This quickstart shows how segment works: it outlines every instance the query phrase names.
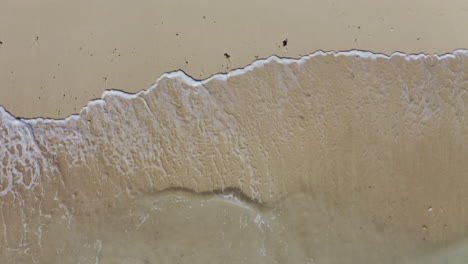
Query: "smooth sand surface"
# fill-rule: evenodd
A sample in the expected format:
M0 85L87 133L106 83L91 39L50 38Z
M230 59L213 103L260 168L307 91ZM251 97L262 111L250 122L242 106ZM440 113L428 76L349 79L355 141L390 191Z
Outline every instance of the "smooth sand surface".
M467 50L444 56L375 55L369 52L319 53L296 60L272 58L251 62L273 54L286 57L298 57L319 50L365 49L388 54L398 51L409 53L446 53L467 46L468 36L461 34L468 21L465 2L446 3L422 1L377 3L368 1L307 3L273 2L165 2L122 3L103 1L48 2L5 1L0 12L0 165L0 263L138 263L301 263L326 264L385 263L464 264L468 258L468 234L466 202L468 190L468 129ZM74 113L80 113L64 120L14 118L19 117L64 117ZM140 93L106 92L101 100L89 101L111 88ZM181 72L161 75L180 68L196 79L211 77L200 83ZM248 65L245 69L210 77L214 73L227 71ZM158 78L157 84L148 88Z
M17 116L26 117L44 116L57 118L76 113L92 99L99 98L105 89L115 89L134 92L147 88L164 72L181 69L197 79L204 78L218 72L226 72L233 68L243 67L257 58L265 58L273 54L295 58L320 50L343 50L358 49L389 54L394 52L440 54L468 47L468 35L463 33L468 22L468 3L462 0L441 2L436 0L396 1L343 0L335 1L250 1L246 0L234 1L152 1L144 0L137 3L115 0L56 1L52 0L37 1L29 0L22 1L2 0L0 11L0 39L3 43L0 47L0 104ZM281 42L288 38L288 45L284 48ZM231 57L227 60L223 53L228 53Z

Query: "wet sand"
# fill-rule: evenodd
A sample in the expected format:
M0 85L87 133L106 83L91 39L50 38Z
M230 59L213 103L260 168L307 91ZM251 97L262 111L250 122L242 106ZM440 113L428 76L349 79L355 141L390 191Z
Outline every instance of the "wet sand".
M466 37L460 34L466 18L466 4L460 1L441 6L435 2L385 3L374 10L373 3L330 2L317 4L272 2L267 5L247 4L144 2L140 6L120 5L110 1L65 3L50 1L32 3L8 1L0 13L0 142L0 263L409 263L465 263L468 258L466 194L468 190L468 129L467 50L460 50L446 56L382 55L397 51L447 54L466 45ZM348 50L355 48L376 52L319 52L300 57L318 50ZM253 61L274 54L302 59L282 59L275 57ZM27 117L68 117L60 120ZM101 93L110 88L126 90ZM178 69L185 72L161 73Z
M148 90L132 95L119 92L106 92L102 100L93 101L77 115L63 120L41 119L17 120L2 111L3 152L1 212L4 260L14 262L35 261L39 263L112 263L116 262L139 263L179 262L184 263L226 262L271 263L360 263L367 261L382 263L427 263L427 259L456 263L467 256L464 250L467 213L465 207L467 159L467 91L465 85L467 51L458 51L453 55L441 57L396 55L389 57L360 52L342 53L319 53L297 60L282 60L275 57L255 63L247 68L198 82L180 72L164 75Z
M131 92L137 92L148 87L165 72L181 69L196 79L203 79L219 72L226 72L234 68L244 67L258 58L266 58L272 55L297 58L317 50L340 51L353 49L368 50L389 55L396 51L411 53L443 54L468 46L468 36L461 33L468 22L468 2L461 0L444 2L421 0L397 3L389 0L375 2L366 0L351 1L253 1L241 0L234 3L226 1L141 1L137 4L112 0L64 2L49 0L39 2L31 0L21 1L4 0L0 12L0 41L4 42L0 47L0 103L16 116L25 117L45 117L62 118L80 111L91 99L100 98L105 89L115 89ZM288 45L284 47L281 42L288 38ZM231 57L227 60L223 53L228 53Z

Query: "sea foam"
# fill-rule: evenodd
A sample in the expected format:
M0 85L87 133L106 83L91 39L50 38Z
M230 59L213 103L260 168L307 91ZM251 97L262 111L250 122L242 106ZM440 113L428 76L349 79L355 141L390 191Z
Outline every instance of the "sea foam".
M395 57L401 57L408 61L432 58L439 60L451 59L468 56L468 50L457 50L451 53L441 55L413 54L409 55L399 52L388 55L356 50L339 52L329 51L318 51L298 59L284 58L273 56L266 59L260 59L241 69L235 69L227 73L220 73L203 80L196 80L180 70L163 74L149 89L132 94L116 90L109 90L104 92L101 99L93 100L77 114L61 119L40 118L28 119L15 118L0 106L1 135L0 140L0 173L0 195L4 195L13 190L16 185L21 185L28 189L32 189L40 183L42 174L48 175L53 172L57 172L56 157L61 150L69 152L67 162L68 166L75 166L86 163L90 153L102 151L96 144L100 140L108 141L106 145L112 145L118 149L117 153L103 159L107 166L112 166L115 162L121 164L116 166L121 173L131 173L137 164L129 156L128 151L140 152L147 156L148 162L144 164L145 168L157 168L164 172L163 161L156 162L157 156L162 154L149 145L141 149L127 147L124 134L113 137L106 137L100 138L93 134L97 131L101 137L105 131L101 131L97 122L93 127L87 126L90 121L85 119L98 119L102 122L125 122L120 124L108 125L116 131L122 131L120 126L131 125L136 129L143 124L137 120L141 117L141 113L133 113L128 115L129 120L111 120L106 117L113 117L105 109L109 108L119 119L132 112L125 108L132 107L128 102L136 100L143 104L146 110L154 117L152 110L147 101L162 80L173 80L181 85L196 88L205 102L204 106L215 109L220 113L222 107L210 97L210 92L205 86L214 80L224 82L233 77L249 73L255 69L274 63L284 65L296 64L301 65L319 56L352 57L358 57L364 59L381 59L388 60ZM232 116L224 116L222 120L216 120L220 115L213 113L207 113L205 109L191 106L194 118L203 119L210 115L218 126L213 133L219 135L223 143L237 145L237 158L244 161L251 159L242 146L241 139L233 135L234 131L242 129L233 125ZM431 117L432 109L426 105L422 110L423 121ZM191 91L182 96L185 105L190 105L189 98L195 92ZM181 130L189 128L185 123L175 122L175 128ZM140 142L137 138L132 146L144 147L145 142ZM419 112L420 102L412 102L414 110ZM167 102L161 100L155 107L162 108ZM149 125L145 128L138 128L152 130L154 125ZM157 128L164 130L164 124L159 124ZM140 137L148 137L144 130ZM253 174L253 169L249 168L248 174ZM171 119L178 120L177 113ZM459 97L466 91L462 91L457 95ZM459 100L460 104L464 105L464 100ZM152 142L157 147L159 142ZM167 104L168 110L173 106ZM155 120L149 122L159 122Z

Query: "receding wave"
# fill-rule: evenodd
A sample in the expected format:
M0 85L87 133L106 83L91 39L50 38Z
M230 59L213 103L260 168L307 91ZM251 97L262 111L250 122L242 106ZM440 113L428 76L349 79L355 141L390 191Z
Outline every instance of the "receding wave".
M342 230L343 238L333 232L329 248L338 248L353 261L372 259L366 249L374 247L376 261L383 261L378 255L379 250L386 252L389 263L415 263L409 252L425 252L464 239L467 229L463 219L467 219L468 211L463 209L467 191L468 153L468 52L461 50L441 56L393 54L388 56L359 51L341 52L317 52L297 60L274 57L257 61L247 67L199 81L193 79L181 71L165 74L149 89L133 94L107 90L100 99L92 101L77 114L62 120L44 119L17 119L0 106L0 259L8 262L33 261L40 263L111 263L112 252L91 227L95 223L109 233L114 231L103 227L136 221L124 222L126 209L139 208L138 219L143 219L147 200L161 199L165 190L185 190L192 195L211 193L215 197L232 200L232 189L242 197L234 200L253 212L269 214L270 234L265 235L257 217L251 219L261 231L257 238L265 244L256 251L262 257L269 250L285 246L268 242L281 229L286 239L301 241L292 246L299 262L321 259L326 263L355 263L338 261L339 257L322 250L324 234L320 234L324 220L337 230ZM77 234L77 240L62 244L64 258L49 257L62 245L51 243L60 236L57 230ZM290 252L278 250L276 256L269 255L259 262L281 261ZM76 241L89 243L89 258L75 255L83 249ZM327 214L349 218L351 222L329 220ZM142 263L165 259L159 255L141 259ZM344 246L339 243L340 239L363 242ZM302 221L303 233L294 234ZM310 223L299 216L299 211L308 216ZM135 249L134 255L145 254Z

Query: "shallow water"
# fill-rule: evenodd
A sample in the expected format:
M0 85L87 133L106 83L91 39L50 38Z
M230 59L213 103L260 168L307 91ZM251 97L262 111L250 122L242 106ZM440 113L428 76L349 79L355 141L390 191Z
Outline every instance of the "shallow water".
M467 52L459 51L447 56L411 56L396 54L390 57L361 52L335 53L316 53L298 60L272 58L256 62L248 67L198 82L180 72L163 75L152 88L133 95L115 91L106 92L101 100L93 101L78 114L63 120L39 119L19 120L0 108L0 232L0 261L7 263L207 263L431 263L464 263L467 232L465 202L468 186L468 119Z

